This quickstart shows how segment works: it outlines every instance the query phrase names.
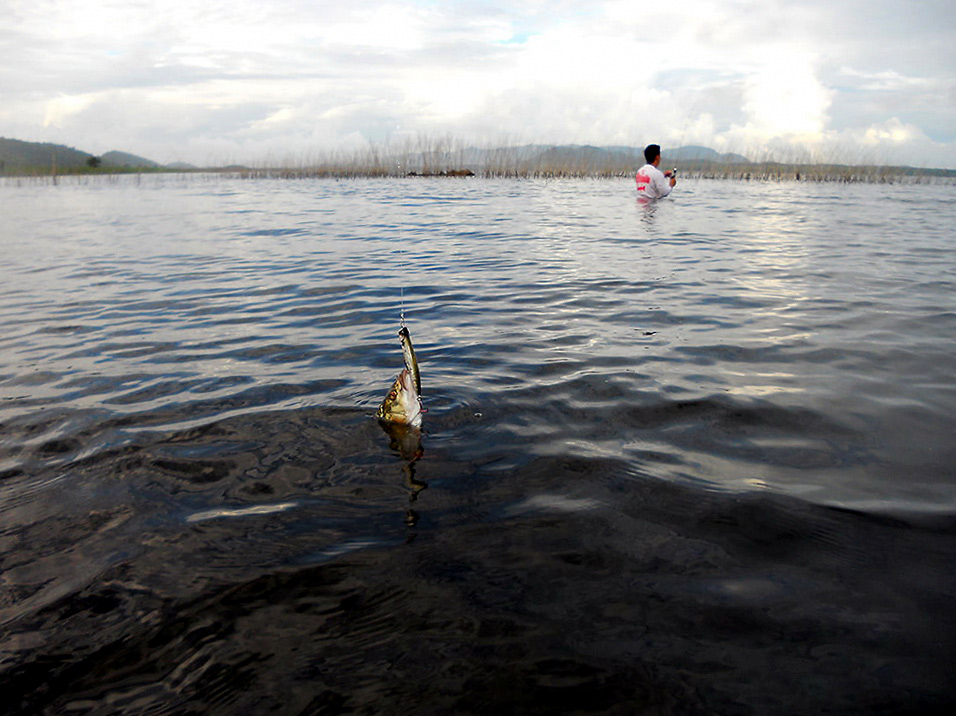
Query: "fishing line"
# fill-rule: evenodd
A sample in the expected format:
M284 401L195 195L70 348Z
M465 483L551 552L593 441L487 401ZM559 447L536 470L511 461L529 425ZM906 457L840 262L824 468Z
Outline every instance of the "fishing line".
M694 115L697 108L701 102L702 99L699 95L691 108L686 114L679 142L675 149L679 150L683 148L687 129L690 123L691 119Z
M406 325L405 321L404 298L404 281L400 281L400 327L405 329ZM400 259L401 269L400 274L405 277L406 274L406 268L404 250L404 243L400 241Z

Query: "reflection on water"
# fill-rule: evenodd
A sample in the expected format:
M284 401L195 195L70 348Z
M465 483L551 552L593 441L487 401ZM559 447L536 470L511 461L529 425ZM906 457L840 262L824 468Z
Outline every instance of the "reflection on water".
M660 713L928 713L952 706L954 507L956 280L952 186L898 187L890 204L877 187L687 181L656 205L637 206L631 181L264 181L161 176L0 184L0 558L0 684L10 713ZM395 367L394 329L404 308L429 387L423 430L377 423L373 415Z
M379 420L379 424L389 438L389 448L398 454L402 462L401 472L404 478L404 483L409 492L408 505L406 512L406 524L410 527L414 527L420 517L412 508L418 497L419 493L427 487L427 483L416 479L416 464L424 454L421 431L418 427Z
M283 511L296 507L298 503L290 502L270 505L258 505L240 508L206 510L189 515L186 519L187 522L194 522L225 517L245 517L253 515L260 515Z

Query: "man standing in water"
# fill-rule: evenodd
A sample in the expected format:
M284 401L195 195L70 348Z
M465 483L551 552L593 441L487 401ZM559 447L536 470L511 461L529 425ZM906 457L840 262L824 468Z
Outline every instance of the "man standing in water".
M667 196L676 184L676 177L670 172L662 173L658 168L661 161L661 147L655 143L645 147L644 154L647 164L638 171L635 178L637 185L638 196L642 198L655 199Z

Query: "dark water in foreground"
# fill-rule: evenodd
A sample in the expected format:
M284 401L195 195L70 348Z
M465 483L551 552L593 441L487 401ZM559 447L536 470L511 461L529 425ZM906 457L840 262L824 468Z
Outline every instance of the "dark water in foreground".
M956 190L952 187L895 187L889 200L877 186L683 182L674 198L649 210L636 204L629 181L269 181L162 177L0 186L0 694L9 713L777 714L947 712L956 702L956 474ZM401 365L396 329L402 304L420 357L426 408L423 436L388 434L370 417Z

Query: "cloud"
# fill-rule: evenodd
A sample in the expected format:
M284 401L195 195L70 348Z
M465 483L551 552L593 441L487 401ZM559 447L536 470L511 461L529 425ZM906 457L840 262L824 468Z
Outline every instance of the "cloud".
M888 141L898 144L910 142L920 136L921 132L915 127L905 125L895 117L879 125L873 125L865 130L863 140L870 145L879 145Z
M60 127L67 123L69 118L82 112L93 102L93 98L89 96L62 95L55 98L46 103L43 124L45 128Z
M768 140L777 137L784 137L804 142L812 141L823 134L828 124L828 112L833 92L825 87L817 77L814 70L815 58L813 54L799 49L791 50L779 49L767 57L766 63L747 78L743 110L747 118L747 126L755 140Z
M831 79L836 88L831 128L842 129L864 126L877 120L882 121L895 118L917 126L935 141L946 143L956 141L956 79L949 77L909 76L894 70L864 71L844 66Z
M206 162L219 152L235 160L281 155L302 156L327 148L438 132L491 140L505 136L531 142L612 144L695 143L739 151L790 144L821 151L838 139L865 149L884 147L888 158L905 145L913 163L949 162L956 137L956 85L952 79L954 23L948 1L905 4L880 0L739 1L721 4L703 0L637 9L631 1L515 0L507 6L473 0L424 1L366 0L350 3L297 0L86 2L0 0L5 27L0 39L0 135L68 143L96 152L118 148L158 159Z

